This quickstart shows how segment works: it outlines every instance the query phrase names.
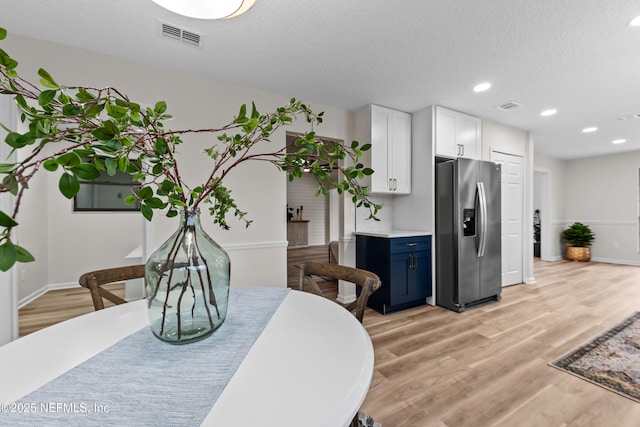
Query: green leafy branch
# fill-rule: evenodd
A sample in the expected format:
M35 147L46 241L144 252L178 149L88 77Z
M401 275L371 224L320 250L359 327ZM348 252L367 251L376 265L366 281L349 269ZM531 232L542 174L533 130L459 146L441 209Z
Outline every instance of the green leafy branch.
M164 128L164 122L171 117L163 100L145 109L117 89L61 85L44 69L38 69L39 86L22 78L17 71L18 62L0 48L0 94L12 97L20 112L20 119L29 129L20 133L2 125L7 132L4 142L14 150L26 154L16 162L0 163L0 193L9 193L15 196L13 212L0 212L0 270L6 271L17 262L33 261L33 255L11 241L11 232L19 224L16 220L24 193L29 187L29 182L40 169L59 173L58 188L62 195L70 199L78 194L81 181L97 180L102 170L112 177L119 171L129 174L137 184L125 199L128 204L139 203L143 217L151 221L155 210L163 210L168 217L176 216L179 210L207 204L214 223L225 229L230 228L226 218L232 214L248 226L251 222L235 202L230 190L221 183L233 168L249 160L267 161L286 172L289 180L301 177L305 168L310 170L319 185L318 194L327 194L330 188L337 188L337 192L350 194L353 202L370 210L370 217L375 218L380 206L370 202L368 188L360 184L360 180L374 172L359 162L362 153L371 147L354 141L349 145L335 143L329 144L315 137L314 126L322 122L323 113L316 114L304 103L296 99L270 113L261 114L252 102L250 112L244 104L231 122L219 128L172 130ZM195 186L189 186L183 181L175 155L184 135L200 133L217 135L216 143L203 151L212 160L211 171L203 182ZM299 116L307 121L311 129L289 144L261 152L254 148L258 143L265 142L281 127L291 125ZM341 179L336 182L330 178L333 168L342 171ZM0 27L0 40L6 38L7 32Z

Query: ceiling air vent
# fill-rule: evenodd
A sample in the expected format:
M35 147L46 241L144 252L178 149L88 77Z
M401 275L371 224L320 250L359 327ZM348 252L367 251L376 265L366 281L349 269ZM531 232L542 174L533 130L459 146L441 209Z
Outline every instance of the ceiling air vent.
M174 39L193 46L200 46L200 35L196 33L185 30L162 22L161 26L161 30L162 36Z
M497 106L496 108L497 108L504 111L511 111L519 108L523 106L519 103L515 101L509 101Z
M200 35L195 33L184 30L183 29L182 36L182 41L185 43L191 44L195 46L199 46L200 42Z
M636 114L631 114L619 117L618 116L618 120L622 121L632 119L640 119L640 113L634 113Z

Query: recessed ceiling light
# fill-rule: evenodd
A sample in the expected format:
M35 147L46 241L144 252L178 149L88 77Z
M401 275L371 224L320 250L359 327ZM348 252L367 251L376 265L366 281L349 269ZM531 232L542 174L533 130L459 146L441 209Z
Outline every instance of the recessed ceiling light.
M627 142L627 140L625 139L617 139L610 142L613 144L621 144Z
M551 116L556 114L557 112L557 110L555 109L547 109L549 110L545 110L540 113L541 116Z
M638 15L630 21L628 25L634 27L640 26L640 15Z
M599 129L596 127L587 127L582 130L583 133L591 133L596 131Z
M491 83L487 82L485 82L477 85L473 88L474 92L483 92L491 88Z
M252 7L256 0L197 0L153 0L154 3L177 14L193 18L202 19L210 19L233 18L245 12Z

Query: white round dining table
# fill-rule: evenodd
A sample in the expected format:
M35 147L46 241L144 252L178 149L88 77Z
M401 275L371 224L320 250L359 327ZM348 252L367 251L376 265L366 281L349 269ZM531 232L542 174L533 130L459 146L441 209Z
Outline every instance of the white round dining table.
M368 333L352 314L337 304L316 295L292 290L286 296L212 407L201 425L208 426L225 426L332 427L347 426L362 404L371 383L374 364L373 347ZM16 401L126 337L148 325L145 300L140 300L79 316L23 337L0 347L0 404L8 404Z

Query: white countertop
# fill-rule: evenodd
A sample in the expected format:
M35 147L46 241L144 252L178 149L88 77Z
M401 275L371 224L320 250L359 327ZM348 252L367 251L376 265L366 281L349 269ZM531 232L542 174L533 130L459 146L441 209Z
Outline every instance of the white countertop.
M411 237L424 236L428 236L432 235L432 232L412 230L399 230L395 229L393 230L386 230L364 231L355 231L354 234L359 235L367 236L388 238Z

